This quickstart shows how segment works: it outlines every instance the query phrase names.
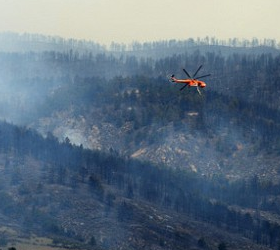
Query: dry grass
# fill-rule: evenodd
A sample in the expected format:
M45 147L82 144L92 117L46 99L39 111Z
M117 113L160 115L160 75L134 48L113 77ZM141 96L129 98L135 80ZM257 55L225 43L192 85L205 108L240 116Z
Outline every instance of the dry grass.
M6 250L11 247L15 247L18 250L66 250L66 248L60 247L56 247L52 246L53 242L53 240L49 238L42 237L38 237L35 235L33 235L29 238L21 238L15 230L8 227L0 227L0 232L5 234L8 238L8 245L4 247L1 247L2 250Z

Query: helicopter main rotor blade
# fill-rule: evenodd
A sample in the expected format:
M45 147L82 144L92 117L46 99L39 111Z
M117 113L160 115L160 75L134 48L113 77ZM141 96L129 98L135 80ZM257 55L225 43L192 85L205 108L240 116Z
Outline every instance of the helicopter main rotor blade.
M192 78L189 74L184 68L183 70L189 78Z
M212 75L210 74L206 74L208 75L204 75L196 78L194 79L198 79Z
M202 67L202 64L197 70L193 76L194 79L195 77L199 71Z
M186 86L187 88L188 84L185 84L181 89L180 87L180 91L182 91Z

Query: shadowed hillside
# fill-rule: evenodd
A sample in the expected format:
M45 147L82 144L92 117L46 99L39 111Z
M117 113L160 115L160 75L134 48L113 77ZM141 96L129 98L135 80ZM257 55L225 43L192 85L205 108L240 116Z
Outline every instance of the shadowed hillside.
M0 125L0 195L1 247L29 243L40 237L48 237L44 246L80 249L279 249L279 152L280 148L279 131L279 51L276 44L268 40L264 43L232 41L223 45L214 39L160 42L142 44L134 43L128 47L113 43L109 50L92 42L68 40L46 36L8 34L13 43L9 49L3 45L7 35L1 35L0 70L0 115L3 121ZM194 73L199 65L203 65L201 74L211 73L211 77L205 79L207 86L200 97L195 88L179 90L181 86L169 82L165 76L173 73L179 78L186 77L182 68ZM21 49L13 49L20 45Z
M273 246L277 244L279 227L278 222L272 222L273 213L278 211L277 206L273 209L263 199L269 195L273 197L278 186L272 184L264 186L260 179L256 178L251 180L231 183L221 177L210 180L180 169L175 170L162 166L158 166L119 156L116 152L105 154L99 151L91 151L70 144L68 140L60 144L51 134L45 140L34 131L2 122L0 127L1 137L1 204L0 208L2 224L16 231L17 239L21 243L34 234L52 239L50 246L59 246L83 249L143 249L166 249L170 248L183 249L189 246L193 249L213 249L224 242L231 248L247 249L249 246L258 249L257 243L265 246ZM12 243L16 236L3 231L7 243ZM212 229L205 232L204 228Z

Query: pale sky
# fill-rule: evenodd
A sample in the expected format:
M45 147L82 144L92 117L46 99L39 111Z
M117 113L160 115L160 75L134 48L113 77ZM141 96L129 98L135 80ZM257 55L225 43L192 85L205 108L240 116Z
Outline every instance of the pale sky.
M199 37L203 38L207 36L225 40L231 38L250 39L254 37L261 39L266 38L280 40L280 0L0 0L0 31L10 31L22 33L37 33L47 35L56 35L66 38L85 39L109 45L111 41L129 43L136 40L141 42L172 39L181 40Z

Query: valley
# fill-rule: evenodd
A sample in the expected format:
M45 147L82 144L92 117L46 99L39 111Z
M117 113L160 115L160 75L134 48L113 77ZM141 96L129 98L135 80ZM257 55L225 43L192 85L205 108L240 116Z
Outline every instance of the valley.
M49 43L49 37L38 37L47 43L39 43L31 37L21 51L3 46L0 55L0 83L1 87L0 116L0 248L5 250L11 247L19 249L149 249L153 250L176 249L231 249L279 249L280 173L279 101L280 59L279 49L274 46L236 47L231 44L206 46L202 41L173 42L132 46L130 51L108 50L93 43L68 41L56 38L55 43ZM200 65L213 75L201 97L194 88L181 91L165 77L172 72L180 77L183 68L193 69ZM22 44L23 37L14 36L15 41Z

